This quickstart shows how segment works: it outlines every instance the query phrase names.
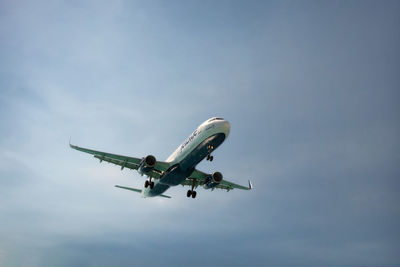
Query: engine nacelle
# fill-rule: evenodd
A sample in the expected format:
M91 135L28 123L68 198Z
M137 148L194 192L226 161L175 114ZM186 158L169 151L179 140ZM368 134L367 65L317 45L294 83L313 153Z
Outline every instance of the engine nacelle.
M156 162L156 158L154 156L150 155L147 156L142 159L142 160L138 169L138 172L143 175L149 173L152 169L153 171Z
M222 182L223 178L223 175L219 172L214 172L213 174L207 177L205 182L203 186L206 189L214 188L215 187Z

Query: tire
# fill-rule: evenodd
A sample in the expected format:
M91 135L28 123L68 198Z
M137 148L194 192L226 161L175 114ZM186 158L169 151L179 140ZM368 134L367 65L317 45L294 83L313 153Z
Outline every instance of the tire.
M192 191L190 190L188 190L187 193L187 197L190 197L192 195Z
M196 198L197 193L195 192L197 191L193 191L192 193L192 197L193 199Z
M149 182L150 181L146 180L144 186L146 189L149 185Z
M152 182L148 185L150 185L150 189L153 189L154 187L154 182Z

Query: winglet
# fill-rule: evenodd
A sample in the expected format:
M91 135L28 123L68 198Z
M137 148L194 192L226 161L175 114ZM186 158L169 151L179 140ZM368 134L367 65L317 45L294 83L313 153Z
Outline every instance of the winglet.
M251 181L249 180L248 179L249 186L249 190L253 189L253 186Z
M71 143L71 138L70 136L69 143L70 148L76 149L79 148Z

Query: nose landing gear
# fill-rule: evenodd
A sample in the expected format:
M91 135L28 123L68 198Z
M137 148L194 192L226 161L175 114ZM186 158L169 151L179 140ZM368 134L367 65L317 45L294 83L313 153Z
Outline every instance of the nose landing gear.
M211 162L212 160L213 162L213 156L211 156L211 152L215 149L214 148L212 145L208 145L207 147L208 151L208 154L206 160Z

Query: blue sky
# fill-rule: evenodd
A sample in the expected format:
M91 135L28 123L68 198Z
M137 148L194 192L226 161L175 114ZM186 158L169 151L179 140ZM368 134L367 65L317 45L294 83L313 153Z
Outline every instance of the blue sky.
M400 266L398 249L400 243L399 229L399 128L400 4L396 1L241 1L38 1L0 1L0 266L174 266L188 264L192 266ZM202 122L211 116L222 116L231 122L230 138L215 152L213 162L202 162L198 167L204 171L221 171L228 180L245 185L250 177L255 185L254 191L208 191L199 189L195 200L185 198L187 188L177 187L168 191L172 199L142 199L136 194L114 188L115 183L139 188L145 181L138 173L94 160L88 155L71 150L67 145L70 135L74 144L104 151L139 157L152 154L162 161Z

